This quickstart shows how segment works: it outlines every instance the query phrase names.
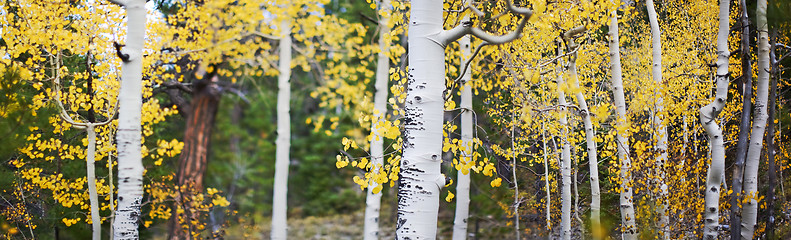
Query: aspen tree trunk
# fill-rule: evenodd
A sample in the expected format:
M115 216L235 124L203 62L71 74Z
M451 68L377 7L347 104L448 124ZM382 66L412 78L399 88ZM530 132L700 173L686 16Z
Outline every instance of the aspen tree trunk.
M283 20L280 25L281 35L279 50L279 71L278 84L279 88L277 104L277 121L276 158L274 184L272 226L271 239L275 239L279 240L287 238L287 186L288 176L290 144L290 117L289 113L290 99L290 83L291 57L291 26L290 20Z
M775 239L775 190L777 182L777 173L775 163L775 157L776 145L774 141L775 131L775 115L777 99L777 78L778 68L775 52L775 42L777 38L777 29L773 29L773 32L771 36L772 40L770 43L770 54L771 76L768 109L768 115L766 139L766 147L768 170L768 192L766 195L767 206L766 227L766 239Z
M659 208L657 209L659 217L658 226L659 224L660 235L662 239L669 239L669 224L667 199L668 195L668 187L665 181L665 167L664 165L668 158L668 135L664 121L664 115L665 115L662 90L655 92L656 103L653 122L656 133L656 143L655 148L659 155L656 160L656 167L658 172L660 193L658 197L658 201ZM652 0L646 0L646 6L651 27L652 43L652 76L657 88L661 89L662 84L662 53L660 29L658 23L657 14Z
M704 225L704 232L703 234L705 239L717 239L719 226L719 206L720 186L723 180L725 156L724 141L721 127L715 121L717 117L724 107L727 100L728 74L728 61L729 53L727 39L729 31L729 0L720 0L719 13L719 27L717 39L717 69L715 81L716 85L715 99L709 104L700 109L700 121L709 138L711 157L711 163L708 169L705 192Z
M633 201L631 166L631 162L629 154L628 133L629 124L626 112L626 105L624 95L624 90L622 80L622 74L620 58L617 11L613 11L609 31L609 52L611 63L612 83L614 103L616 110L617 118L616 122L617 136L617 145L618 157L620 160L620 179L621 183L620 196L621 230L623 239L637 239L638 233L638 229L636 225Z
M756 94L755 101L755 112L750 140L750 144L747 152L744 175L744 180L745 204L742 212L741 235L743 239L753 239L755 225L757 220L758 198L758 171L763 145L763 139L766 128L768 115L767 110L770 70L768 30L766 14L767 4L767 0L758 0L756 12L756 25L758 33L758 73Z
M440 173L442 134L443 108L444 102L443 93L445 89L444 76L444 47L431 39L442 32L442 17L443 5L442 1L412 1L408 33L409 77L407 84L407 96L405 106L405 125L403 155L401 163L399 190L398 217L396 232L396 239L435 239L440 190L445 185L445 177Z
M142 52L145 34L146 17L145 0L110 0L116 4L125 7L127 16L127 34L125 46L118 52L122 57L122 67L121 84L119 96L119 113L117 136L118 160L118 207L115 213L115 220L113 224L114 239L127 239L134 240L138 239L138 224L141 215L140 211L143 192L143 174L144 168L142 164L141 144L142 140L141 131L142 85Z
M742 113L738 137L736 159L734 163L732 180L731 207L730 221L731 239L740 239L741 231L741 208L740 199L742 195L742 184L745 159L747 151L751 120L752 82L752 64L750 60L750 31L749 20L745 0L741 0L740 3L742 14L740 18L742 31L741 42L742 72L743 90L743 98Z
M471 60L470 36L466 35L459 39L461 56L459 69L463 69L461 80L461 101L460 105L461 109L461 156L458 164L465 166L468 162L472 161L472 153L474 152L473 133L473 114L472 97L471 70L464 65ZM457 172L456 195L456 204L453 234L453 240L462 240L466 239L467 235L470 195L470 179L469 170L465 173L463 168ZM462 6L467 6L471 1L465 0ZM469 21L469 16L465 16L461 22Z
M568 140L569 134L566 108L567 104L564 91L563 91L561 86L566 85L562 75L563 73L562 63L559 60L556 74L557 72L557 85L558 103L560 111L559 122L562 126L561 135L561 160L560 164L561 180L561 235L561 239L571 239L571 170L570 148L570 144ZM562 55L562 52L559 47L558 56Z
M445 184L445 177L440 172L442 141L442 132L445 83L444 82L444 47L465 35L470 34L480 38L489 44L500 44L512 41L518 37L532 14L531 10L514 6L511 1L506 1L509 12L523 15L516 30L502 36L493 36L478 28L474 28L470 22L463 23L447 31L442 30L443 1L414 1L411 5L408 35L409 68L409 78L407 82L407 97L405 101L403 154L401 159L400 172L398 215L396 234L396 239L435 239L439 201L439 191Z
M545 135L546 133L545 122L542 121L542 138L544 161L545 178L546 202L546 217L547 229L551 229L551 194L550 190L548 160L547 145L547 141Z
M472 95L471 72L469 68L465 68L464 64L469 61L471 56L470 43L470 36L463 36L459 41L461 55L460 66L459 68L464 70L461 80L461 101L460 105L461 109L461 156L458 163L463 166L472 160L472 153L474 152L473 133L473 116ZM456 187L456 205L453 235L453 240L462 240L466 239L467 235L470 195L470 176L468 170L466 174L462 169L458 173ZM469 17L465 16L461 22L469 21ZM469 0L462 4L466 6Z
M585 131L587 152L589 163L589 169L591 188L591 214L590 218L591 222L592 236L595 240L602 238L603 234L600 223L600 191L598 173L598 165L597 148L595 140L595 133L593 127L589 109L587 105L586 100L582 91L577 91L575 95L577 101L582 115ZM575 51L571 56L568 68L574 89L580 89L576 63L578 52L574 50L580 46L572 39L573 36L587 30L584 26L570 30L564 34L564 38L568 47L567 51Z
M94 125L91 123L86 126L88 138L87 157L87 179L89 191L89 197L91 213L92 229L92 240L101 240L101 220L98 197L96 186L95 168L96 132Z
M370 149L372 169L371 167L371 173L378 173L380 168L383 163L383 144L381 135L377 133L378 125L378 121L383 120L387 112L387 107L389 71L390 64L388 55L389 47L389 43L386 38L390 33L390 29L388 24L389 18L384 15L380 15L378 24L379 30L379 42L380 52L378 53L376 79L375 85L376 91L374 98L374 118L377 122L373 122L371 132L372 136ZM375 180L369 184L367 189L366 206L364 229L364 240L373 240L378 239L379 231L379 222L381 199L382 195L381 191L374 193L373 190L378 184ZM388 11L390 7L389 0L382 0L380 3L380 11Z
M76 122L69 116L63 104L60 99L61 88L59 72L54 71L55 99L56 104L59 108L62 120L72 125L72 127L79 129L85 129L87 133L88 143L86 150L86 180L88 187L92 228L92 240L101 240L101 220L99 208L98 194L96 187L95 164L96 138L96 127L105 125L112 121L114 114L106 121L102 123L96 123L93 107L93 84L92 77L89 76L87 83L88 94L90 92L89 100L90 106L88 112L88 122ZM62 59L60 50L56 58L56 65L55 69L60 69ZM87 68L90 70L90 51L87 56L88 60ZM112 168L109 167L111 175L112 177ZM114 112L118 109L113 109ZM110 183L112 187L112 181Z

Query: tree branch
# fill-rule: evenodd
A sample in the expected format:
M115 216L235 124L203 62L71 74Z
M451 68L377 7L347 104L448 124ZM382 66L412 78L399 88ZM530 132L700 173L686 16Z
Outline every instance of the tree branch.
M518 7L513 4L511 0L507 0L507 8L511 13L518 14L523 16L515 30L507 34L498 36L490 34L487 32L477 27L473 27L472 21L463 22L452 29L443 31L439 35L437 41L444 46L458 39L467 34L470 34L490 44L501 44L509 42L519 37L525 25L533 13L531 9ZM477 15L481 12L473 10ZM468 7L471 9L476 9L473 7Z
M129 1L130 0L107 0L111 3L118 5L122 7L125 7Z

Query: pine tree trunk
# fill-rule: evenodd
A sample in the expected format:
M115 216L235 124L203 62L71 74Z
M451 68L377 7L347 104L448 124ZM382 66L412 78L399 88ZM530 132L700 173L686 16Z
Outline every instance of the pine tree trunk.
M461 56L459 69L463 69L461 80L461 101L460 105L461 109L461 155L458 164L462 166L457 173L456 194L456 204L453 234L453 240L465 240L467 236L470 196L470 179L469 170L465 167L472 159L472 153L474 152L473 133L473 112L472 93L471 72L469 68L465 68L465 63L471 60L470 40L470 36L463 36L459 41ZM465 16L461 22L469 21L469 17ZM469 0L466 0L464 5L468 4Z
M633 201L631 166L630 153L627 128L629 130L629 124L626 112L626 105L624 95L624 90L622 80L622 74L620 58L620 54L617 13L613 10L609 31L609 45L611 65L613 98L617 116L616 124L617 134L617 150L620 161L620 179L621 183L620 196L621 230L623 239L637 239L638 233L638 229L636 225Z
M145 39L146 12L144 0L112 1L125 7L127 16L127 34L125 46L119 55L125 56L122 64L121 87L119 95L119 114L117 135L118 161L118 207L115 214L115 220L113 224L114 239L127 239L134 240L138 239L138 224L141 214L140 210L143 191L143 174L144 168L142 164L141 144L142 140L141 131L142 87L142 51Z
M182 214L172 214L169 223L169 240L180 240L189 239L194 227L191 222L199 217L199 213L193 208L192 197L202 192L203 186L203 179L208 162L208 157L211 145L210 141L215 122L221 96L220 90L216 88L217 75L209 79L198 80L194 85L193 93L187 118L184 140L184 147L178 161L179 164L176 183L179 188L176 204L180 206L174 206L173 213L180 207L184 210Z
M557 76L557 88L559 111L560 111L559 122L562 127L560 139L562 144L561 151L561 160L560 164L561 180L561 239L571 239L571 170L570 144L568 140L569 134L566 108L567 104L565 97L565 93L560 86L566 85L562 75L563 73L562 63L559 62L556 72ZM562 55L562 51L558 51L558 56Z
M719 17L719 27L717 39L717 69L715 81L716 87L715 99L709 104L700 109L700 120L702 125L708 136L710 143L711 163L707 172L707 176L705 192L704 225L704 232L703 234L705 239L717 239L719 226L719 201L722 178L724 171L725 153L723 136L721 127L715 121L717 117L724 107L727 100L728 74L728 59L729 53L727 40L729 29L729 0L720 0Z
M741 207L740 200L742 193L744 164L748 146L748 140L750 132L751 117L752 85L752 64L750 60L750 29L745 0L741 0L740 3L742 14L740 18L742 31L741 42L742 73L743 89L743 98L742 113L738 137L736 159L734 163L732 180L731 207L731 216L730 220L731 232L731 239L735 240L740 239L741 231Z
M272 225L271 239L282 240L287 239L287 186L288 176L290 144L290 117L289 113L290 99L291 46L291 24L289 20L283 20L280 25L281 29L281 36L279 50L280 51L278 84L279 88L277 104L277 122L276 157L274 187Z
M382 136L377 133L378 126L378 122L385 118L387 111L387 107L389 72L390 63L388 55L389 47L389 40L384 36L389 36L390 30L388 23L390 19L380 14L379 25L379 42L380 52L378 53L376 79L375 85L376 91L374 98L374 119L378 121L373 122L371 132L372 136L370 149L371 159L371 173L378 173L384 162ZM364 229L364 240L373 240L378 239L379 233L379 223L381 200L382 195L381 191L374 193L373 190L378 184L375 180L369 183L366 200L366 207ZM380 3L380 11L389 11L390 7L389 0L382 0Z
M743 239L753 239L754 230L757 220L758 200L758 172L763 144L764 135L766 128L768 115L767 108L770 68L768 30L766 14L767 4L767 0L758 0L756 12L756 25L758 33L758 73L756 94L755 101L755 112L750 140L750 144L748 149L745 163L744 180L744 208L742 212L741 235Z
M658 223L659 233L662 239L669 239L669 224L667 198L668 198L668 187L665 181L665 163L668 158L668 135L664 121L664 114L665 116L663 93L659 90L654 93L656 98L655 103L655 111L653 120L653 124L656 132L656 143L655 148L657 153L659 154L656 160L656 166L659 177L658 181L660 193L658 197L658 204L659 206L657 210L659 218ZM658 23L657 14L652 0L646 0L646 6L651 27L652 43L652 76L657 89L661 89L663 84L662 73L662 53L660 29Z

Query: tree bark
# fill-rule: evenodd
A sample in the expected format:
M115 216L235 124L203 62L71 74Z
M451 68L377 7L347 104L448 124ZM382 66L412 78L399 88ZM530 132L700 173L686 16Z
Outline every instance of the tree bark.
M192 196L202 192L203 186L203 179L208 162L208 157L211 145L210 141L215 122L221 96L221 91L216 87L217 76L195 82L186 125L184 140L184 147L178 161L179 165L177 175L178 195L175 204L179 205L185 211L181 214L172 214L169 223L169 239L174 240L190 239L190 235L193 231L192 220L198 220L199 214L193 207ZM172 213L176 213L179 206L174 206ZM201 70L198 74L203 74Z
M442 145L443 102L444 80L444 47L430 38L442 32L442 1L416 1L412 3L408 32L409 74L404 120L405 125L403 153L400 172L398 211L396 239L435 239L439 201L439 191L445 184L445 178L440 172Z
M389 36L390 30L388 23L390 19L384 15L380 15L378 24L379 30L379 50L377 62L376 82L375 83L376 92L374 96L374 123L372 123L371 133L372 137L370 146L371 168L370 170L372 174L378 174L384 162L383 147L383 141L382 137L378 132L379 127L378 122L384 120L387 112L387 101L389 90L388 86L390 61L388 56L389 46L389 40L384 36ZM373 240L378 239L379 233L379 220L382 192L380 186L378 192L374 193L374 189L380 184L375 181L370 182L367 190L365 220L364 227L364 240ZM380 11L389 11L390 7L390 0L380 0Z
M290 117L289 113L290 99L291 48L292 41L290 36L291 30L291 25L290 20L286 19L281 22L281 36L279 50L279 73L278 84L279 88L277 104L277 120L276 161L274 183L272 226L271 240L283 240L287 238L287 190L290 146Z
M460 105L461 109L461 156L458 163L462 166L457 173L456 194L456 204L453 234L453 240L464 240L467 236L470 196L470 181L469 168L465 167L472 159L472 153L474 152L473 131L473 110L472 95L471 70L463 65L471 60L470 36L463 36L459 41L461 56L459 69L463 69L461 80L461 101ZM469 17L465 16L461 22L469 21ZM465 0L463 6L469 5L469 0Z
M624 95L624 90L622 80L622 74L620 58L620 53L617 12L613 10L609 30L609 41L610 68L612 75L612 83L614 103L616 110L617 118L616 122L617 136L617 150L620 161L620 196L621 230L624 239L637 239L638 233L638 229L636 225L633 201L631 167L631 163L627 129L630 127L626 113L626 105Z
M728 73L728 61L729 53L727 39L729 31L729 0L720 0L719 13L719 28L717 38L717 50L718 56L716 64L717 68L715 81L716 87L715 99L709 104L700 109L700 120L702 125L708 136L709 140L711 155L711 163L707 172L707 176L705 192L704 225L704 239L717 239L719 226L719 206L720 186L723 180L725 156L724 141L721 127L715 121L717 117L724 107L727 100L727 90L729 78Z
M775 162L775 156L776 146L774 141L775 131L775 118L777 91L778 66L775 54L775 46L774 42L777 38L777 30L773 28L772 40L770 46L771 50L770 51L771 77L769 98L768 107L768 118L766 140L766 147L768 170L768 179L767 206L766 232L767 239L774 239L775 217L774 218L775 208L775 190L777 182L777 172Z
M591 190L591 205L590 203L591 213L590 217L591 225L591 231L593 239L601 239L603 235L600 223L600 191L598 173L598 163L597 148L595 140L595 132L592 124L591 115L586 100L582 91L579 91L574 94L577 101L582 115L586 140L586 151L588 156ZM576 89L580 88L576 62L578 53L576 49L580 46L571 38L575 35L583 32L587 29L583 26L567 31L563 36L567 46L567 51L573 52L570 57L568 69L570 75L572 87Z
M747 152L744 175L744 201L745 205L742 214L741 235L743 239L753 239L755 225L757 220L758 199L758 171L763 143L764 135L766 128L768 115L767 110L770 70L768 31L766 15L767 0L758 0L756 12L756 25L758 33L758 73L753 124L750 140L750 144Z
M141 144L142 140L141 131L142 85L142 51L145 39L145 28L147 19L145 6L145 0L110 0L112 2L125 7L127 16L127 29L126 46L118 52L123 61L122 64L121 87L119 95L119 113L117 136L116 134L118 153L118 207L115 214L116 218L113 224L114 239L127 239L134 240L138 239L138 224L141 215L140 211L143 192L143 174L144 168L142 164Z
M750 60L750 29L746 3L745 0L740 0L742 14L740 18L740 22L742 29L741 42L741 46L743 93L742 113L738 137L736 159L734 163L732 180L731 207L731 216L730 220L731 224L731 239L735 240L740 239L741 229L741 208L740 199L742 195L742 186L744 166L748 145L749 134L750 136L752 89L752 64Z
M87 157L86 155L87 163L87 177L86 175L89 190L90 212L92 224L92 240L101 240L101 218L99 208L98 196L96 187L95 164L96 138L96 131L93 124L89 124L86 128L88 138Z
M556 72L557 76L557 88L559 111L560 111L559 122L562 127L560 138L561 142L561 160L560 164L561 182L561 239L571 239L571 165L570 150L570 144L568 140L569 134L566 108L567 104L565 97L565 92L563 91L561 86L566 85L562 75L563 71L562 63L559 60ZM558 56L563 55L558 45Z
M501 36L490 35L483 30L464 23L446 31L442 28L443 1L412 1L408 33L409 78L407 82L407 97L405 101L403 154L401 159L400 172L398 214L396 233L396 239L436 239L439 191L445 184L445 177L440 171L442 147L442 132L445 84L444 79L444 49L446 45L465 35L470 34L480 38L489 44L500 44L509 42L519 37L523 28L532 14L531 10L514 6L511 1L506 1L509 12L523 15L516 30Z
M545 218L547 226L547 229L551 229L551 194L549 178L549 169L548 164L549 166L548 160L549 162L548 156L547 149L548 151L546 136L546 132L545 121L542 121L542 136L544 168L544 174L546 197L546 214Z
M668 187L665 181L665 163L668 158L668 135L664 121L664 100L662 90L655 91L655 110L653 120L656 137L655 149L658 154L656 161L656 167L658 174L659 189L658 204L659 206L657 210L659 217L658 223L659 234L662 239L669 239L668 199ZM652 0L647 0L646 3L651 30L652 48L652 75L656 88L660 89L663 83L662 72L662 56L661 35L655 8Z

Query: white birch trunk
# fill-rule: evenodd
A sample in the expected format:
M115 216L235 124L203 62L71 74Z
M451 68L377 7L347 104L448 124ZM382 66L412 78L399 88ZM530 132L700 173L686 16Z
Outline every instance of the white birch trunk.
M654 127L656 132L656 143L655 148L659 155L656 160L656 166L659 176L658 182L660 193L658 197L658 201L659 208L657 209L659 217L658 226L661 239L669 239L668 231L669 224L667 199L668 193L668 187L665 181L665 169L664 164L668 158L668 137L663 117L665 113L663 99L663 92L655 90L655 110L653 120ZM657 88L661 89L662 83L662 55L661 38L657 15L654 5L653 0L647 0L646 3L651 30L652 48L652 76Z
M620 159L620 179L621 183L620 200L621 226L622 235L624 239L637 239L638 233L638 229L636 225L633 201L631 166L631 161L629 155L628 132L629 124L626 113L626 105L624 95L624 89L622 81L622 72L621 68L617 12L613 10L609 30L609 52L611 63L612 83L614 104L616 108L616 117L617 141L618 158Z
M89 194L90 207L91 211L90 212L92 223L92 240L101 240L101 218L99 208L98 196L96 187L95 166L96 131L94 126L92 123L87 125L86 129L88 137L88 144L86 158L87 162L86 166L87 172L87 179Z
M442 33L442 17L443 5L442 1L412 1L408 33L409 77L407 84L407 96L405 104L405 125L403 155L401 163L399 190L398 217L396 232L396 239L435 239L436 237L440 189L445 183L444 176L440 173L443 112L445 83L444 60L444 46L432 39Z
M380 168L383 163L383 147L382 136L376 131L379 127L377 122L383 120L387 111L387 107L389 71L390 64L388 55L389 47L389 43L386 38L390 33L390 29L388 23L389 19L383 15L379 15L379 42L380 52L378 53L376 79L375 85L376 91L374 98L374 119L378 121L373 123L371 131L372 137L370 145L371 165L372 163L371 173L378 173ZM378 239L379 231L379 222L381 199L382 195L381 191L377 193L373 193L373 189L379 184L375 181L371 181L367 189L366 206L364 229L364 240L373 240ZM391 8L389 0L382 0L380 3L380 11L387 11Z
M474 151L473 144L473 117L472 94L471 73L470 69L464 66L467 61L470 61L471 54L470 45L470 37L465 34L459 41L461 56L459 69L463 69L461 80L461 101L460 105L461 109L461 156L459 160L460 165L465 166L468 162L472 161L472 154ZM452 236L454 240L465 240L467 235L470 195L470 179L469 170L466 175L461 169L457 174L456 192L456 205L453 232ZM469 17L465 16L461 22L469 21ZM463 6L468 4L470 0L466 0Z
M571 239L571 170L570 148L570 144L568 140L569 136L567 114L566 109L567 103L565 98L565 94L561 87L565 82L562 75L563 73L562 63L558 62L557 72L557 85L558 103L560 111L559 122L562 126L561 135L561 142L562 146L561 151L561 160L560 164L561 180L561 239ZM563 55L560 50L557 55Z
M144 45L145 35L146 18L145 0L114 0L113 2L125 7L127 16L127 35L125 45L120 52L126 58L122 63L121 85L119 95L119 113L117 136L118 162L118 205L113 226L114 239L138 239L138 224L141 215L140 211L143 192L143 176L144 168L142 164L141 144L142 140L141 131L142 85L142 50Z
M289 113L290 97L291 47L292 41L290 35L291 31L290 20L286 19L281 22L280 26L281 34L281 38L279 42L279 66L277 110L277 125L276 156L274 184L272 224L271 239L283 240L287 238L287 190L288 174L290 161L289 157L290 147L290 117Z
M700 117L701 123L708 136L710 142L711 162L707 175L705 194L704 223L704 239L717 239L719 226L719 207L720 185L723 181L722 176L724 172L725 153L722 130L715 120L724 107L727 100L728 74L728 59L729 53L727 40L729 31L729 0L720 0L719 13L719 27L717 39L717 69L715 81L716 83L716 91L714 101L700 109Z
M770 68L768 30L766 14L767 4L767 0L758 0L756 11L756 25L758 33L758 72L754 114L750 142L745 163L744 180L744 197L750 200L745 202L742 212L741 233L742 239L753 239L754 231L757 219L758 202L756 200L758 196L758 173L761 154L768 116L767 112Z
M587 152L589 163L589 169L591 188L591 205L590 203L591 214L590 218L591 222L592 235L594 239L600 238L602 233L600 223L600 191L598 173L598 165L597 148L595 140L595 132L593 128L592 122L589 109L586 100L582 91L577 91L575 95L577 101L582 115L585 131ZM575 51L571 56L568 69L570 74L572 87L576 89L580 89L576 64L577 52ZM572 51L578 47L569 34L568 36L565 36L568 46L568 51Z

